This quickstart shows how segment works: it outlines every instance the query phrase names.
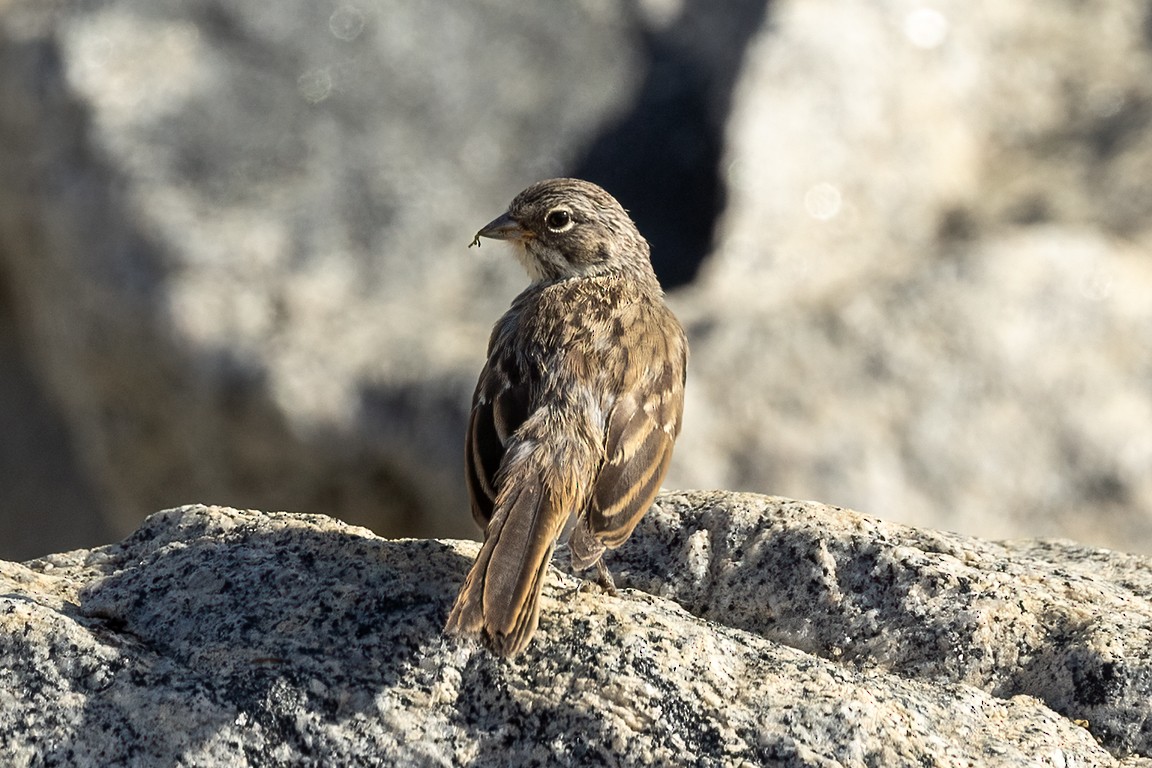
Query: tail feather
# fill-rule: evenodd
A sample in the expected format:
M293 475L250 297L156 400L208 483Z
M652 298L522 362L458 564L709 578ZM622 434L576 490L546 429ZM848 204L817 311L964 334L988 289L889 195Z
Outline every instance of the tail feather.
M498 498L495 513L486 530L484 545L467 577L446 624L445 631L450 634L480 635L494 652L504 656L516 655L526 647L537 627L539 612L539 599L554 545L571 507L537 482L519 482L509 488L505 498Z

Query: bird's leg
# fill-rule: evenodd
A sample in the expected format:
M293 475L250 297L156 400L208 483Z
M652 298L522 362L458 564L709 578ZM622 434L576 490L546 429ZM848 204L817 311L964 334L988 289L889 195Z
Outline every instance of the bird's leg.
M579 574L594 566L596 570L596 582L608 595L617 596L617 591L612 576L603 561L603 556L606 550L605 546L590 531L586 518L580 518L576 523L567 542L572 555L572 561L573 569Z
M602 589L610 596L617 596L618 593L611 574L605 565L602 559L598 559L595 564L597 571L597 582Z
M611 574L601 559L599 559L595 562L596 574L595 583L599 586L601 590L611 596L617 596L618 592ZM578 575L579 583L567 593L566 597L570 600L575 598L579 594L588 590L593 581L582 576Z

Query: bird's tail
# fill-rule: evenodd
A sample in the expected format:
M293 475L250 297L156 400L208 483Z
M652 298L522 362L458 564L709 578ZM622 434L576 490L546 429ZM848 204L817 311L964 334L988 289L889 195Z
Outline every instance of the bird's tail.
M539 599L554 546L571 508L571 500L559 497L541 482L509 483L507 498L498 498L494 514L488 525L483 546L459 594L445 626L445 633L480 635L493 652L503 656L514 656L527 646L537 627L539 612Z

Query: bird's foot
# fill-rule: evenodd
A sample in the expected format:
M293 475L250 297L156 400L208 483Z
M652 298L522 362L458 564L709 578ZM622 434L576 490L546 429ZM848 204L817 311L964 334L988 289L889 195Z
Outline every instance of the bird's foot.
M597 577L597 583L609 596L617 596L618 593L611 574L601 559L596 561Z
M566 596L568 600L574 599L579 594L588 592L593 588L593 584L599 587L600 591L614 597L618 595L618 591L614 583L612 576L603 562L598 560L595 565L597 573L596 578L592 580L577 576L579 583L567 592Z

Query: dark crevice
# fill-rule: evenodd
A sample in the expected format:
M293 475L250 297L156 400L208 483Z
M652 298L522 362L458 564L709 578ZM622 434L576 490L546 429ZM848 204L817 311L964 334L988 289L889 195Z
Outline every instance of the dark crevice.
M761 28L769 6L767 0L741 0L717 5L708 0L689 0L677 20L665 29L643 32L641 43L649 68L631 110L599 137L574 167L573 175L593 181L608 189L629 211L651 244L653 265L664 286L670 289L692 281L711 248L714 226L726 203L722 171L724 136L732 96L749 42Z

